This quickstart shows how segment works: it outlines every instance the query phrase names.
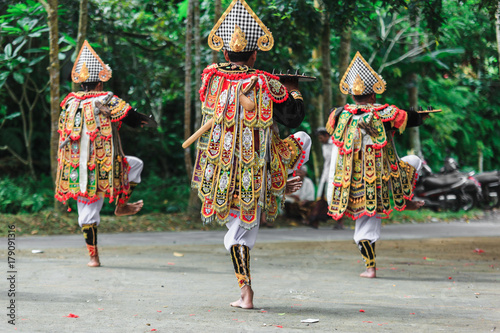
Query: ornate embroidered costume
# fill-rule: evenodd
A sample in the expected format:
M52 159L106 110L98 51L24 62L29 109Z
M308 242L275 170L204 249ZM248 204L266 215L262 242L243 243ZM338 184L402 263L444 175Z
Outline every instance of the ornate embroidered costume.
M131 109L129 104L108 92L78 92L69 94L61 104L62 110L59 123L60 147L58 154L59 165L56 186L56 198L63 202L71 198L85 197L91 202L103 196L109 197L110 203L121 195L125 195L129 192L128 173L128 164L121 147L118 131L121 121ZM96 106L96 101L101 103L110 96L110 100L107 104L109 111L109 115L102 112Z
M414 187L422 162L417 156L398 157L393 140L394 131L403 132L406 127L417 126L423 123L420 114L399 109L395 106L375 104L375 94L380 94L386 90L386 83L357 52L340 83L340 91L345 94L351 94L355 102L332 111L325 129L332 135L333 146L331 158L327 197L329 204L329 215L338 220L345 214L355 220L354 239L365 263L366 269L360 276L370 278L376 277L376 262L375 243L380 238L381 228L381 216L388 216L392 210L391 193L395 210L405 210L408 201L412 200Z
M412 126L421 124L420 116L416 113L411 114L394 106L376 104L360 105L352 104L338 109L330 114L326 127L331 135L335 147L332 155L328 196L329 206L329 214L336 220L340 219L344 214L356 219L362 216L373 216L377 214L389 215L392 210L390 198L391 192L394 200L394 208L398 210L405 210L406 200L411 200L417 176L415 168L400 159L397 155L393 140L392 130L403 132L407 125ZM356 95L366 95L374 93L382 93L385 89L385 82L366 62L358 52L349 67L340 83L340 88L343 93L350 93Z
M273 36L244 0L233 0L209 35L208 45L215 50L223 50L228 63L212 64L203 71L200 95L203 116L201 129L210 128L197 140L197 155L191 184L197 191L202 203L201 215L204 222L216 221L227 226L228 230L224 238L224 245L231 255L237 280L242 292L240 300L230 305L239 307L253 308L253 296L250 273L250 251L255 243L261 217L267 215L271 221L278 213L278 200L284 205L284 196L288 175L308 161L309 156L310 138L305 132L298 132L284 140L280 139L276 121L293 128L301 123L305 115L302 97L297 89L288 91L275 75L251 68L257 56L256 50L267 51L273 47L274 41Z
M299 140L292 136L284 140L280 139L276 130L273 130L273 114L278 113L277 119L288 116L287 121L290 125L290 115L300 119L292 119L291 123L296 122L300 123L303 112L302 105L293 100L286 102L290 97L285 87L279 82L277 77L265 72L252 69L245 66L236 66L229 64L218 64L207 67L203 74L203 85L200 91L200 97L203 102L203 124L213 119L212 129L204 134L197 144L198 152L192 181L193 187L198 189L199 196L203 202L202 215L205 222L215 218L221 224L226 223L232 209L240 212L243 227L250 229L256 224L258 204L263 208L271 220L277 215L277 199L283 195L289 169L303 163L306 153ZM246 95L255 103L255 110L246 110L239 104L239 91L249 86L251 77L257 77L257 83Z
M203 71L200 98L203 103L203 124L213 122L211 129L203 134L197 144L198 151L191 185L197 189L202 203L202 219L206 222L216 220L221 224L225 224L231 216L238 214L241 220L241 226L247 229L253 228L259 221L258 206L262 207L272 221L277 215L277 199L283 196L289 170L303 164L308 153L294 135L284 140L280 139L276 127L272 126L276 120L289 127L297 127L304 117L303 101L299 91L294 89L295 95L291 95L277 77L266 72L250 68L244 65L236 65L228 63L210 65ZM209 44L214 50L227 49L237 53L256 49L267 50L272 47L273 40L271 34L244 1L234 0L210 34ZM253 109L247 108L242 99L250 100Z
M72 72L72 81L81 84L85 91L70 93L61 103L62 110L60 115L58 131L60 135L59 144L55 196L59 201L64 202L71 198L77 200L79 220L91 259L89 266L100 266L97 248L97 228L100 222L100 213L104 197L108 197L110 202L117 201L118 209L126 206L130 195L140 179L143 163L139 158L124 155L118 131L123 122L133 127L141 126L141 115L132 109L130 105L112 93L102 91L102 82L108 81L112 74L111 68L102 61L87 41L85 41L75 62ZM134 215L142 206L142 202L134 204L134 210L117 212L117 215Z

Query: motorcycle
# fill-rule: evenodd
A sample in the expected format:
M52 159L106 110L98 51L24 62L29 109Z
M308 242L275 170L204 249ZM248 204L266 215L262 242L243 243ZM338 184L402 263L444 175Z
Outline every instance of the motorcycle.
M474 170L468 173L460 172L458 163L454 158L448 157L444 160L444 165L441 169L441 174L452 175L458 175L466 176L468 180L465 185L464 192L464 197L462 197L462 209L467 211L475 207L480 207L484 201L483 196L483 191L481 185L476 176Z
M500 171L491 171L477 174L475 177L480 184L482 189L483 195L483 199L480 203L480 206L485 209L489 209L500 206L499 196L500 192Z
M425 206L436 211L443 210L459 211L460 209L469 210L473 208L475 203L474 197L480 189L471 178L473 176L473 172L466 174L455 172L448 174L434 174L428 165L424 164L421 171L417 185L414 192L417 200L424 200Z

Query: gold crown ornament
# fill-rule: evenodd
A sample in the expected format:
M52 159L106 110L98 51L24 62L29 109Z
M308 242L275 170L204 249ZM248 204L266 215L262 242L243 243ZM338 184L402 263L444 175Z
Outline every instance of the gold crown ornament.
M109 80L112 76L112 71L110 67L101 60L101 59L90 45L86 39L75 61L71 74L73 82L77 83L92 82L96 82L100 81L105 82Z
M343 76L339 85L340 90L343 94L362 95L368 95L373 93L382 94L386 89L386 83L382 76L375 72L372 68L361 55L359 52L357 52Z
M246 2L245 0L233 0L211 31L208 38L208 43L211 48L216 51L225 50L236 52L246 52L258 50L265 51L271 50L274 44L274 40L272 34Z

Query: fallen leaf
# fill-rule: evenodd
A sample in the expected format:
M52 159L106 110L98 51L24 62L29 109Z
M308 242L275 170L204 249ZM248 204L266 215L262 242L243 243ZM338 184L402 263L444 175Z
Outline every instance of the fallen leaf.
M68 316L64 316L64 317L73 318L79 318L79 316L75 314L70 313Z
M287 313L279 313L278 315L282 316L286 314Z

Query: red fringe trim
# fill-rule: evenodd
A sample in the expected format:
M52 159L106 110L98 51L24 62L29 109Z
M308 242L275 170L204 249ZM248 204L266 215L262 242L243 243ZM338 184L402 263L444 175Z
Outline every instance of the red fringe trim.
M397 106L392 105L390 106L397 110L391 118L386 119L382 119L382 122L386 122L394 120L401 110L396 107Z
M279 77L276 76L264 71L260 70L255 70L255 73L250 74L246 73L235 74L231 74L220 72L217 67L210 67L205 68L202 74L202 77L205 76L205 84L200 88L199 92L201 101L204 102L206 97L206 91L213 75L221 76L229 80L243 80L251 77L256 75L261 76L265 76L272 79L279 80ZM266 92L273 102L277 103L281 103L285 102L288 98L288 92L285 86L284 88L286 93L283 99L276 99L270 92L265 80L261 77L260 77L263 82L263 87ZM256 87L261 86L257 83Z
M97 202L100 198L97 194L91 197L86 193L81 193L81 192L77 194L69 193L64 194L58 193L56 193L54 197L59 201L63 203L64 203L69 199L74 199L74 200L82 203L89 204ZM87 199L89 201L85 202L77 198L82 197L83 197Z
M90 142L91 141L93 142L97 136L99 132L99 130L97 127L94 131L90 132L86 132L87 136L88 134L90 138Z
M68 99L73 98L81 100L84 100L89 98L98 97L102 96L107 95L108 92L97 92L93 94L81 96L76 95L76 93L72 92L66 96L60 104L61 107L63 107L66 103Z
M384 143L379 145L380 144L374 144L373 147L374 149L378 149L379 150L386 146L387 144L387 139ZM375 156L378 157L380 157L380 153L379 156Z
M411 200L410 201L413 199L414 195L414 191L416 187L416 183L417 183L419 176L417 172L416 175L414 182L413 180L412 189L412 195L411 193L410 197L405 196L403 197L407 200Z
M107 136L102 136L101 134L101 139L105 140L106 141L110 140L112 136L112 134L111 134Z
M394 207L397 211L404 211L406 207L406 203L402 208Z
M127 109L126 109L124 114L117 119L111 119L111 122L116 122L120 121L127 116L128 112L133 108L129 105ZM121 128L121 123L120 126Z

